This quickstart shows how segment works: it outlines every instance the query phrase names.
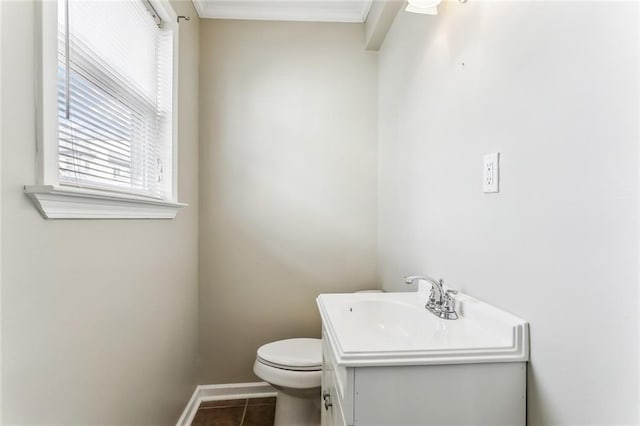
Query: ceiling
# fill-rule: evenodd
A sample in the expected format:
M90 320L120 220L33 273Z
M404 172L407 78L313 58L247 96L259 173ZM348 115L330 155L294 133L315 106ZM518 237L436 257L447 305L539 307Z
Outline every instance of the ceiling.
M365 22L371 5L372 0L192 0L200 18L263 20L324 22L343 22L360 23Z

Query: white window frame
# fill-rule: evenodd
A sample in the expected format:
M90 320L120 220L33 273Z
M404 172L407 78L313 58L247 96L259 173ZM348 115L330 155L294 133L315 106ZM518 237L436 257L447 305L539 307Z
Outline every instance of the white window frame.
M173 32L173 87L172 130L172 175L171 193L168 199L162 200L108 191L87 189L61 185L58 179L58 132L57 77L58 49L57 45L58 23L58 1L40 0L36 2L36 122L36 185L25 185L25 192L45 219L174 219L179 209L187 205L177 201L178 177L178 59L179 31L177 21L177 15L167 0L149 0L164 22Z

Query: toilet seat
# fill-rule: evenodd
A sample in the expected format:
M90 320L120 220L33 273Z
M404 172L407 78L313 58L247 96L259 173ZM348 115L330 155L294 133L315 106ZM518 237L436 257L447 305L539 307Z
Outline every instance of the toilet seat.
M319 371L322 367L322 348L320 339L306 338L293 338L274 342L263 345L257 351L257 360L262 363L270 367L293 371Z
M304 371L296 371L280 368L270 366L256 359L253 370L258 377L277 388L282 387L294 389L308 389L319 388L321 384L322 370Z

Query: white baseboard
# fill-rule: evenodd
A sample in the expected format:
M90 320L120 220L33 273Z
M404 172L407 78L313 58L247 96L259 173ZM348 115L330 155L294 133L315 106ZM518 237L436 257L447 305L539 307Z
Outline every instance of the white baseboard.
M277 395L277 391L272 386L265 382L257 382L253 383L222 384L216 385L198 385L176 425L177 426L190 426L202 401L210 401L232 399L237 399L267 397L272 397Z

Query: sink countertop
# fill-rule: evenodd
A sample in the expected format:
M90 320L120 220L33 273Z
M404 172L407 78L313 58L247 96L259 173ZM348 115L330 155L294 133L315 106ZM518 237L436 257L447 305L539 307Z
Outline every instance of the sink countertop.
M461 292L455 296L456 308L460 318L456 320L440 319L424 307L429 292L423 287L418 292L322 294L316 299L325 330L325 337L330 341L335 361L341 366L381 366L521 362L528 360L529 347L528 322Z

